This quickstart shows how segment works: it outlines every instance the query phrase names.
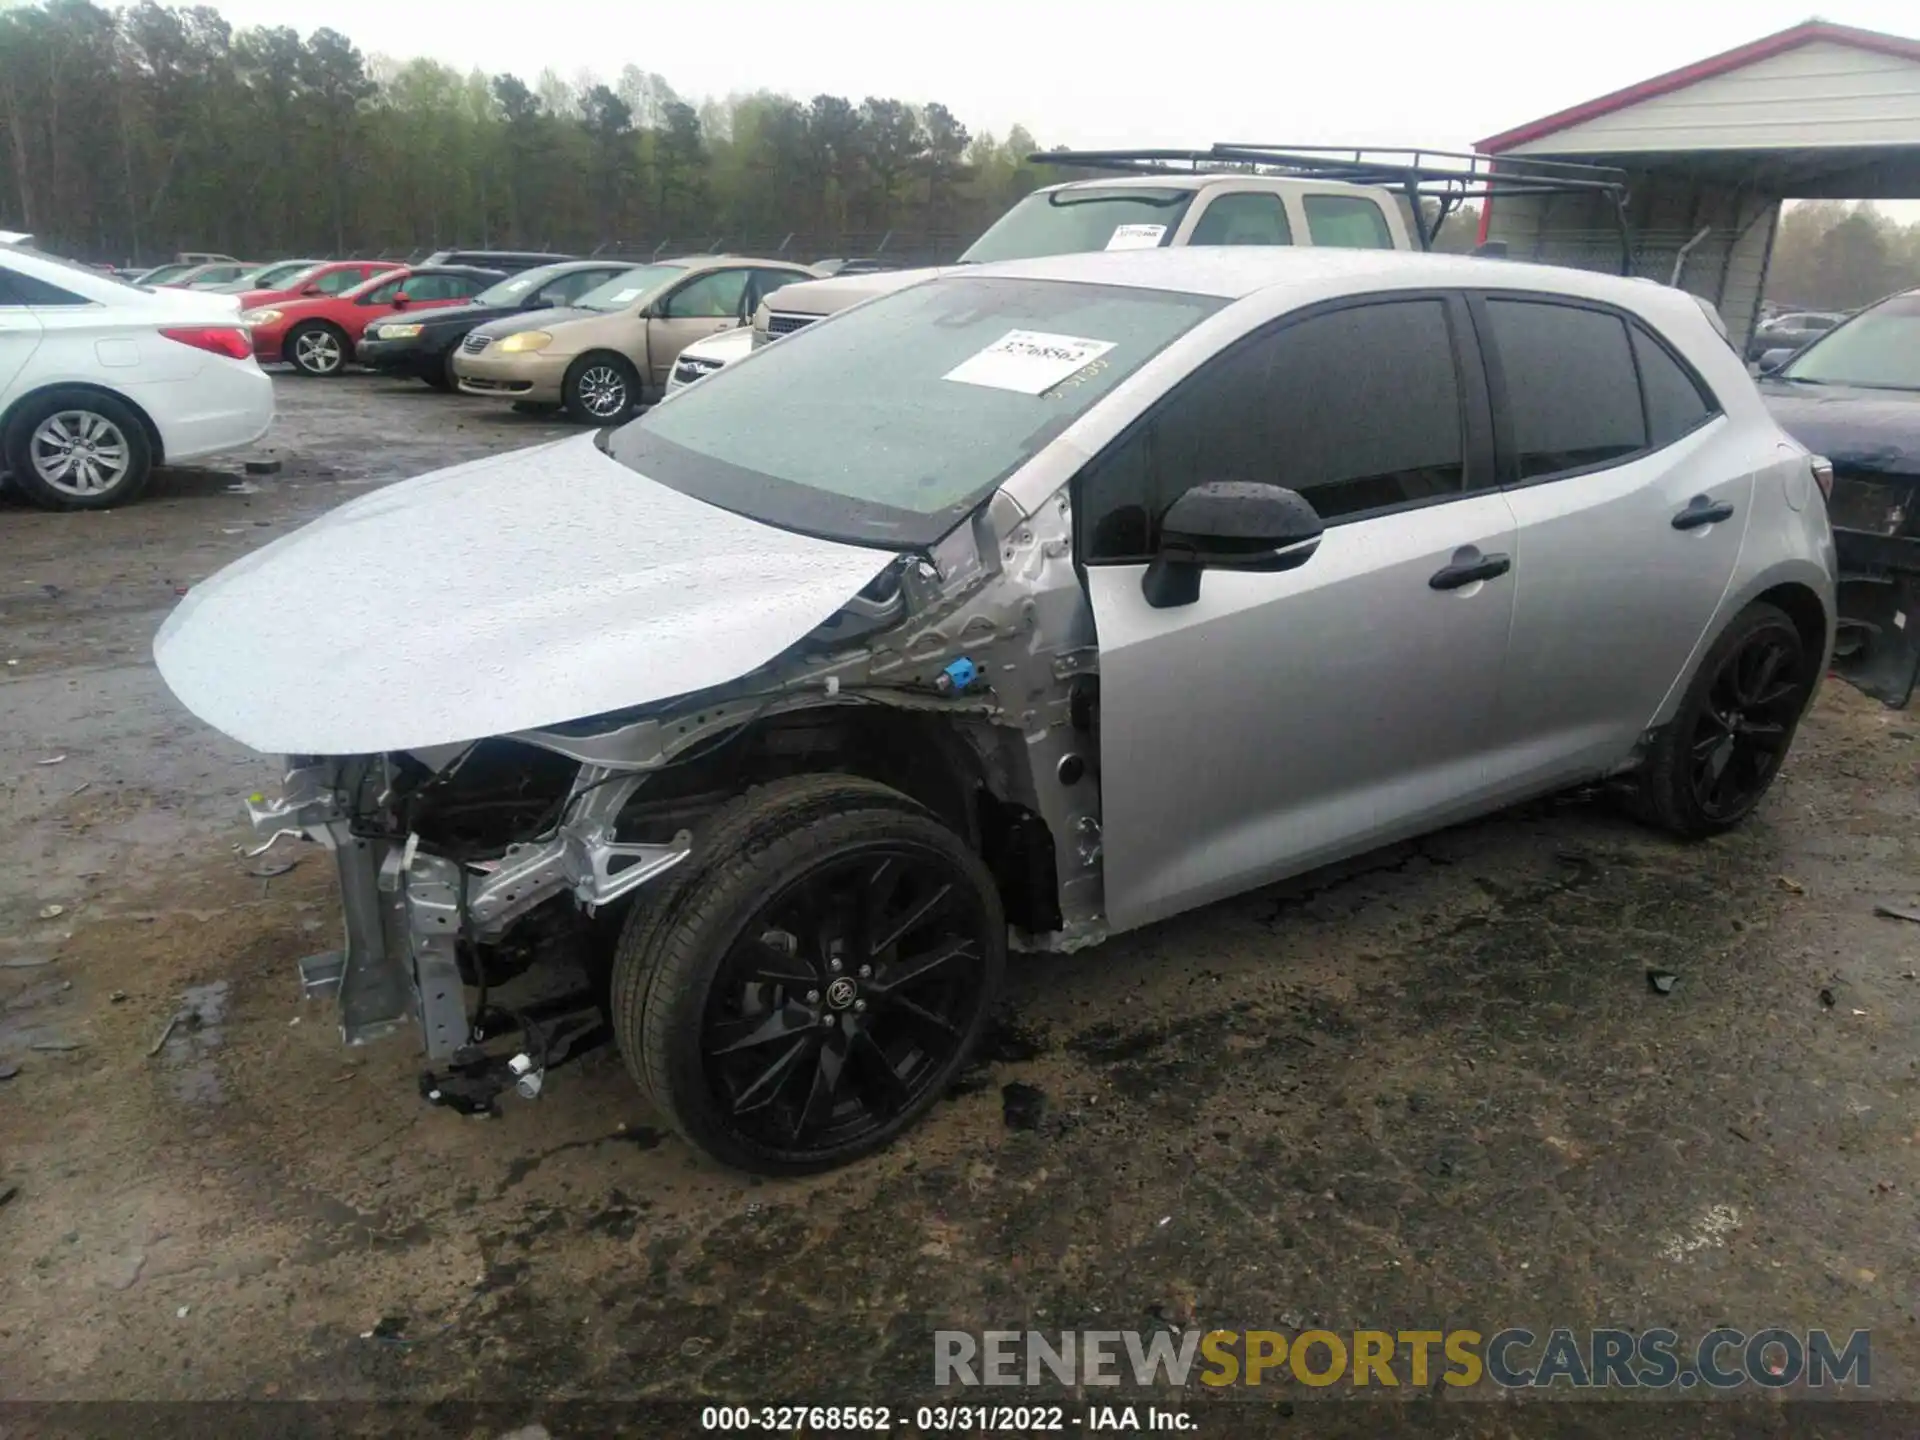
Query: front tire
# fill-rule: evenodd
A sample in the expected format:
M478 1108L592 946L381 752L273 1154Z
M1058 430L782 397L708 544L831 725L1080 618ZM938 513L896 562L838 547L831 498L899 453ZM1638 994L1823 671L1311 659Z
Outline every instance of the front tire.
M577 423L600 426L619 423L629 417L639 402L639 380L631 364L621 357L600 353L583 357L568 370L563 386L563 400L569 414Z
M1759 601L1740 613L1710 648L1671 723L1661 732L1637 778L1633 807L1646 820L1684 838L1701 838L1727 831L1751 815L1776 778L1808 702L1814 678L1804 640L1789 616L1773 605Z
M1006 922L991 875L967 843L916 802L886 787L845 776L813 776L756 788L720 810L684 861L629 916L615 961L612 998L614 1026L629 1071L676 1131L724 1164L762 1174L800 1174L839 1166L887 1145L943 1095L981 1038L1005 968Z
M458 348L457 345L449 349L438 365L429 365L420 377L428 386L442 392L455 392L458 388L458 378L454 371L454 358Z
M111 395L85 390L53 390L24 402L14 414L3 439L7 469L21 492L33 505L52 510L99 510L129 502L142 493L151 476L153 453L145 424L131 406Z
M298 374L310 378L333 378L345 369L350 346L345 334L336 327L322 322L309 322L297 326L287 334L283 343L283 353Z

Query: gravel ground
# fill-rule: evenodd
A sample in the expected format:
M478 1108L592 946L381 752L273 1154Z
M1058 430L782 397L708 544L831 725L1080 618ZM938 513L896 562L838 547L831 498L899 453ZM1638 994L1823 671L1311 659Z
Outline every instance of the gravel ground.
M211 732L174 704L151 666L149 640L183 587L369 486L565 432L566 426L399 382L352 376L330 384L279 379L278 475L243 477L240 463L164 474L146 501L114 514L47 515L0 502L0 1071L0 1244L0 1393L21 1399L677 1397L898 1399L926 1393L933 1328L1382 1327L1818 1327L1873 1330L1875 1394L1920 1401L1916 1035L1920 926L1873 916L1874 902L1920 896L1920 723L1829 684L1770 799L1744 830L1706 845L1679 847L1579 798L1535 805L1160 925L1075 957L1022 959L988 1072L888 1153L825 1178L763 1183L718 1169L661 1130L607 1048L553 1073L542 1099L478 1121L422 1104L408 1041L345 1051L323 1004L301 1000L293 963L337 933L331 877L316 851L279 879L250 875L238 798L274 781L273 765ZM1045 1092L1037 1129L1008 1128L999 1087L1017 1080ZM205 1019L150 1050L185 996ZM1652 991L1649 967L1678 975L1670 995ZM1694 1433L1699 1405L1659 1433Z

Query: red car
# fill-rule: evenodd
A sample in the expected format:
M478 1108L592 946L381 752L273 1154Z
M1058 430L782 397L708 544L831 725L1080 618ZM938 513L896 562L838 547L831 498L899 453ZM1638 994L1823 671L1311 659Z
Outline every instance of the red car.
M244 309L240 319L252 332L255 356L262 364L284 360L305 376L328 377L341 374L368 324L403 311L439 308L466 302L506 276L504 272L465 266L397 267L339 295L302 296L257 308Z
M400 262L381 260L354 260L348 261L316 262L274 285L240 292L241 310L255 309L287 300L320 295L337 295L359 286L376 275L401 268Z

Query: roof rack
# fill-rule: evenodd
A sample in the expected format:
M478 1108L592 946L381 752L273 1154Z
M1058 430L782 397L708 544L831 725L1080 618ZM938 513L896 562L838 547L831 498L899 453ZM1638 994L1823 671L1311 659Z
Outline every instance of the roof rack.
M1130 174L1163 175L1234 173L1273 175L1397 188L1407 199L1422 250L1428 250L1447 216L1464 200L1487 200L1496 196L1590 194L1607 201L1621 244L1620 274L1630 274L1633 248L1627 213L1627 175L1617 168L1566 161L1421 149L1275 145L1228 142L1201 149L1061 150L1032 153L1029 162ZM1435 211L1430 222L1421 201L1434 201Z

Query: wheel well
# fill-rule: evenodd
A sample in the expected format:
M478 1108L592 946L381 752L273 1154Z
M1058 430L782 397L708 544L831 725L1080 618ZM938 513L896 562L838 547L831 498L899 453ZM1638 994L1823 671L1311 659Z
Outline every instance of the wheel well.
M123 394L101 385L82 381L73 381L44 386L21 397L0 416L0 438L8 437L15 417L25 406L50 395L74 393L99 395L113 400L129 409L139 421L151 450L153 463L156 468L164 462L164 446L158 429L143 407Z
M608 361L617 364L631 375L639 376L639 367L632 359L621 352L603 347L589 350L578 357L569 365L566 373L568 380L578 374L587 365L595 361Z
M923 804L983 856L996 878L1010 923L1038 934L1061 927L1052 836L1039 815L994 793L980 758L949 723L876 705L813 707L772 717L732 732L702 752L652 776L620 817L621 838L664 842L681 828L697 827L704 815L749 786L799 774L835 772L857 775L891 787Z
M1819 668L1825 657L1828 621L1826 611L1817 594L1804 584L1789 582L1774 587L1756 597L1756 603L1768 603L1780 609L1790 618L1801 637L1808 659L1809 674L1805 677L1809 682L1818 678Z

